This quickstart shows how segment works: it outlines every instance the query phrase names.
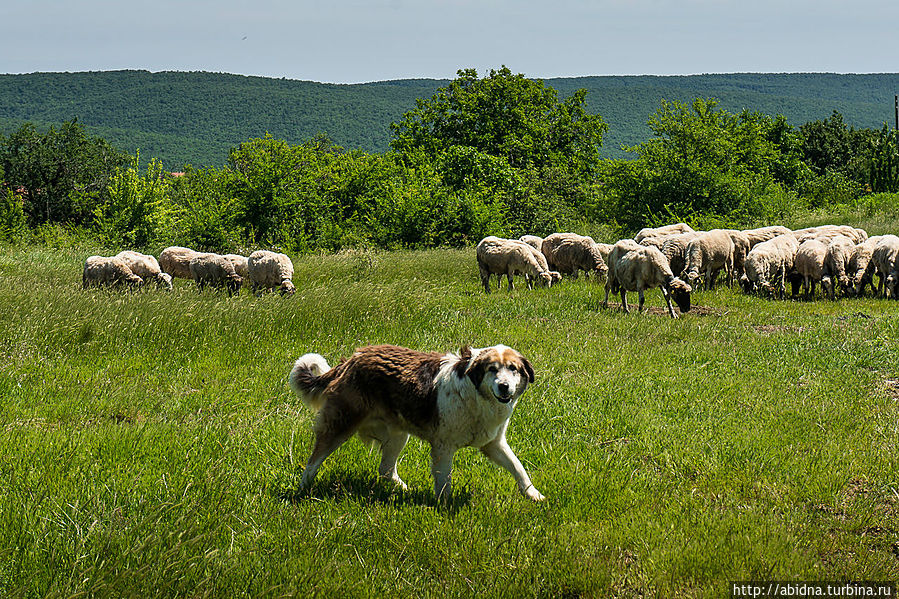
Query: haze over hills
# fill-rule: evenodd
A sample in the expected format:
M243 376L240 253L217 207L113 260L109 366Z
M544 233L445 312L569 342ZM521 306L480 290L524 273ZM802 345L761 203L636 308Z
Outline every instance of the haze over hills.
M40 127L77 118L90 132L131 153L139 148L143 159L158 157L173 171L188 163L197 166L221 166L226 162L229 149L246 140L268 134L295 144L322 133L344 148L378 152L388 149L391 124L415 106L416 98L429 98L450 80L417 79L343 85L204 72L103 71L94 72L0 75L0 132L7 134L29 121ZM783 114L793 126L828 117L837 109L851 127L876 129L894 121L894 96L899 90L899 74L745 74L670 76L600 76L543 80L564 98L579 88L587 88L587 109L602 116L609 126L602 149L606 157L626 157L620 147L637 145L652 135L645 123L663 99L688 102L697 97L718 99L720 108L736 113L746 109L772 115Z

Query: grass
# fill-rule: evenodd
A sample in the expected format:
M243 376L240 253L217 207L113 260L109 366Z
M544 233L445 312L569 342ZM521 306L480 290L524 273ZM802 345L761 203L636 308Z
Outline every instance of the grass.
M660 292L648 292L649 315L602 309L603 289L591 283L567 281L555 288L483 294L471 251L361 252L296 257L295 297L198 294L182 280L174 292L124 293L79 289L81 261L96 249L0 249L0 596L267 596L562 597L613 596L720 597L735 580L899 580L899 302L871 299L776 303L722 289L693 295L699 310L675 321L662 315ZM310 498L297 493L299 475L311 445L311 414L291 396L284 381L294 358L309 350L335 361L361 345L380 341L440 352L503 342L519 349L534 363L538 375L512 420L508 439L547 501L535 506L518 495L512 477L470 449L455 456L455 500L444 508L434 502L426 445L413 439L400 460L400 472L411 490L402 492L376 480L377 455L354 439L324 464Z

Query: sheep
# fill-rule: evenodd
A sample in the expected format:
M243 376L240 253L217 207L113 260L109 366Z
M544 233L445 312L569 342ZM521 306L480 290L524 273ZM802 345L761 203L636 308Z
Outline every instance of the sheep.
M235 293L239 293L242 282L242 278L237 274L231 261L218 254L212 253L198 253L189 261L189 268L191 276L196 283L199 291L203 291L207 284L215 288L226 287L229 297Z
M634 238L637 243L641 243L645 239L657 237L668 237L672 235L691 232L695 231L690 226L684 223L678 223L655 228L644 228L640 230Z
M751 248L751 244L749 238L744 232L732 229L724 229L729 234L734 245L733 264L734 278L738 279L743 276L745 258Z
M597 245L591 238L578 236L564 239L555 244L550 255L545 254L548 264L552 264L552 269L561 273L571 275L574 279L578 277L579 271L583 270L588 277L593 272L597 278L606 274L608 269L601 252ZM543 247L547 247L546 242Z
M224 257L230 261L231 261L235 269L235 272L243 278L247 279L249 275L248 270L248 257L236 254L225 254Z
M189 266L191 260L201 253L189 248L177 246L171 246L164 249L159 256L158 262L163 272L167 273L173 277L187 279L192 279L192 277Z
M770 226L740 231L749 239L749 248L752 249L756 244L770 240L781 235L790 234L791 230L785 227L777 225Z
M543 253L531 244L517 240L518 243L520 243L524 245L528 251L530 251L539 264L540 268L546 271L550 274L551 278L548 287L560 281L562 277L561 273L549 269L547 260ZM516 272L515 274L523 274L525 277L529 288L532 288L532 280L529 274Z
M672 272L681 273L686 265L686 254L688 243L698 235L697 231L673 235L666 238L661 248L662 252L668 260Z
M171 275L162 271L157 259L153 256L133 251L125 250L115 256L120 259L129 267L132 272L148 282L152 280L156 282L157 287L161 287L171 291L173 287Z
M873 279L875 267L872 260L873 250L883 238L883 236L874 236L857 245L856 245L849 260L847 277L849 277L850 291L853 295L860 296L864 294L865 287L870 284L873 289Z
M875 272L879 275L880 279L878 285L878 293L886 297L896 296L895 289L896 275L892 275L898 258L899 260L899 238L895 235L884 235L874 248L871 259L874 264Z
M556 248L563 242L567 240L579 240L586 239L593 243L594 241L591 237L578 235L580 234L567 232L563 233L554 233L546 237L539 248L546 258L550 269L554 270L558 270L553 260L553 258Z
M609 255L609 272L605 287L604 307L608 307L609 292L620 292L624 313L630 313L626 298L626 291L636 291L639 295L639 312L644 309L644 290L659 286L667 305L669 315L673 318L677 318L671 303L672 296L682 312L688 312L690 308L690 294L692 290L689 284L674 276L666 259L660 250L654 247L641 245L632 240L621 240L614 246Z
M292 281L294 270L293 263L288 255L265 250L257 250L248 257L248 274L253 292L257 294L261 290L272 290L276 288L280 290L281 295L292 295L295 291L295 287Z
M541 280L547 285L552 285L553 277L537 258L533 250L528 244L515 240L510 240L488 235L476 245L476 255L482 283L486 293L490 293L489 277L493 274L507 277L510 293L513 289L513 275L522 274L535 280Z
M822 290L831 300L835 300L835 289L838 284L843 295L847 294L851 288L850 280L847 271L850 259L856 246L850 238L839 234L827 244L824 262L824 269L821 280Z
M729 285L732 284L734 244L730 235L726 230L716 229L698 235L687 244L686 253L686 262L681 278L695 287L699 281L700 277L704 275L707 289L713 289L715 280L719 271L723 268L725 270Z
M770 296L784 298L787 275L793 267L795 255L798 250L798 243L792 234L784 234L754 245L748 253L744 265L744 274L741 278L741 283L746 293L750 293L756 288L766 291Z
M94 255L87 258L84 263L82 284L84 289L96 286L118 286L126 284L132 287L140 287L143 283L143 279L134 273L123 260L117 257L106 257Z
M608 257L611 251L614 246L613 244L603 243L596 243L596 247L600 253L600 254L604 261L608 266Z
M541 251L543 240L544 238L533 235L524 235L519 238L519 240L531 246L540 251Z
M793 232L799 242L801 243L806 240L813 238L818 239L822 241L829 240L839 235L844 235L853 241L853 243L860 243L867 239L867 234L863 229L859 229L846 225L820 225L822 226L812 227L796 230Z
M795 259L794 268L802 278L802 288L805 299L810 299L814 296L816 282L822 281L827 247L821 240L810 238L800 244Z

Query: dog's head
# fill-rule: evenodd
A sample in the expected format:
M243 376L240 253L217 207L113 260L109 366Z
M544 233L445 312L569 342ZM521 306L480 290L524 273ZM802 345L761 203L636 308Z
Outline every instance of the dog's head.
M506 404L518 398L525 390L528 384L534 382L534 371L530 362L515 350L503 345L497 345L480 351L477 355L470 359L465 373L482 395L487 398L492 398L501 403Z

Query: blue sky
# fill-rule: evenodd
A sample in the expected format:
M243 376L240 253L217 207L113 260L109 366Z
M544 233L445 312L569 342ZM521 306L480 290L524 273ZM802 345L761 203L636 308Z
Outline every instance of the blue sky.
M459 68L476 68L480 73L506 64L512 71L539 78L620 74L681 74L747 72L817 72L866 73L899 71L899 0L779 0L601 0L593 2L569 0L538 1L534 0L256 0L158 0L150 5L114 0L3 0L0 10L0 73L132 69L224 72L326 82L350 83L409 78L453 78Z

